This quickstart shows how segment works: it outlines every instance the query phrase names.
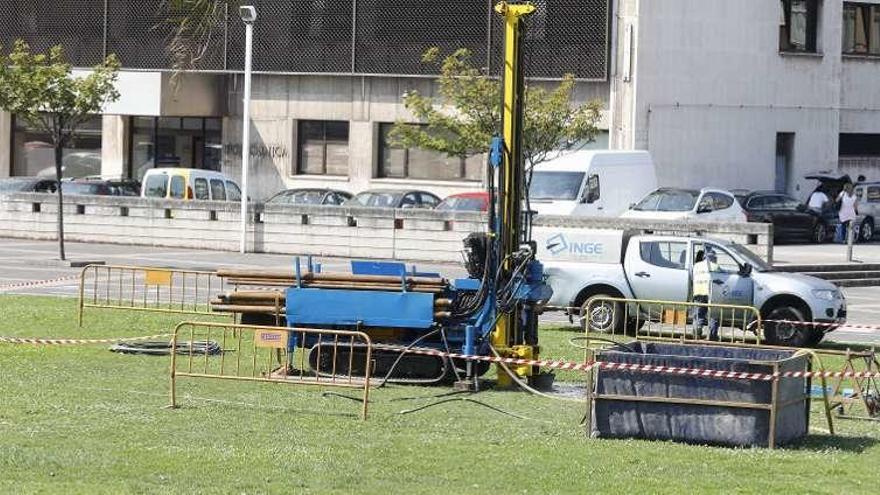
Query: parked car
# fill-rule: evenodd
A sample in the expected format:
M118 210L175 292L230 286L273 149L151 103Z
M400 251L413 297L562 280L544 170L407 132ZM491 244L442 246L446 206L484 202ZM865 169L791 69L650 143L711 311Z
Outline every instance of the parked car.
M62 172L64 177L75 178L99 174L101 170L101 151L79 151L75 152L65 153L62 160ZM53 162L36 173L41 177L56 177L56 170ZM52 156L51 149L49 155Z
M488 192L468 192L451 195L446 198L435 207L436 210L447 211L471 211L484 212L488 210L489 202L489 196Z
M720 189L706 188L699 190L668 188L661 188L652 192L623 214L621 218L640 218L660 220L689 220L715 222L746 222L746 214L732 193Z
M849 175L841 174L819 173L805 176L806 179L818 181L817 189L821 187L830 200L821 213L832 234L839 224L837 199L846 183L853 183ZM870 242L874 237L876 223L875 209L870 201L867 201L867 185L860 183L854 188L857 195L862 191L862 199L859 203L858 210L858 215L855 221L855 240L862 242Z
M711 250L717 257L717 263L711 273L711 303L750 306L758 309L762 318L768 320L764 325L764 338L770 344L800 347L814 346L828 333L846 322L847 307L844 295L832 282L801 274L778 272L745 247L728 241L684 236L633 235L629 232L541 228L536 236L539 257L544 265L548 283L554 291L549 305L573 308L577 315L586 311L592 327L601 330L619 330L636 326L638 321L624 321L628 314L631 319L638 309L634 307L625 312L622 304L591 304L591 300L604 297L683 302L691 301L693 265L697 252ZM818 322L824 325L797 325L788 321Z
M230 178L219 172L200 169L182 168L155 168L147 171L144 175L141 196L152 198L225 201L241 201L241 192L239 186Z
M56 180L42 177L10 177L0 179L0 194L6 193L23 192L49 193L53 193L57 190Z
M406 209L413 208L431 209L440 203L440 199L435 195L426 191L412 190L375 189L361 192L356 195L344 204L351 206L386 208L402 208Z
M140 196L141 188L141 184L138 180L112 177L98 176L89 176L81 178L73 179L72 182L85 183L100 183L109 187L109 195L120 196ZM66 188L64 191L67 192Z
M654 164L648 151L622 151L592 150L564 153L534 167L529 188L529 201L531 209L541 215L618 216L649 192L658 188Z
M749 222L771 223L773 225L774 241L793 241L822 243L828 240L831 230L822 215L809 209L803 204L794 198L785 194L769 191L757 191L746 194L739 200L746 213Z
M344 203L352 197L350 193L338 190L314 188L301 188L299 189L290 189L282 191L274 195L264 202L267 204L310 205L340 205Z
M878 181L857 183L855 187L855 193L859 199L858 213L863 217L859 229L860 235L860 240L866 242L871 240L874 236L876 224L875 220L880 214L880 183Z

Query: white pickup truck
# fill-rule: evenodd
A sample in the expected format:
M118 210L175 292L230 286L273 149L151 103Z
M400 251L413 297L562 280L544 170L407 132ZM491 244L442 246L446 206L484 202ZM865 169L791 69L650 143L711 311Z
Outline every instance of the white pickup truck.
M717 254L717 267L711 274L713 303L754 306L765 320L810 321L830 324L812 326L769 322L764 324L764 340L772 344L799 347L815 346L828 331L845 322L846 302L841 291L830 282L806 275L776 272L760 258L742 246L728 241L693 237L650 235L628 235L625 231L560 229L541 227L534 232L538 247L538 257L543 263L553 295L549 305L575 308L572 314L586 309L591 299L602 296L635 299L683 302L691 300L691 269L696 252L708 248ZM626 325L620 305L607 304L605 317L610 326L622 328Z

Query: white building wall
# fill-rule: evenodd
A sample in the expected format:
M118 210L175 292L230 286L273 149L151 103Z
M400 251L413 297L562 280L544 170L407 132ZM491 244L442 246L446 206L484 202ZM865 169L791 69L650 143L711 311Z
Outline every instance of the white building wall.
M803 197L813 185L802 179L804 173L837 168L839 132L877 132L879 114L846 107L880 106L880 61L841 61L842 2L834 0L822 1L819 32L819 55L780 54L779 47L780 2L773 0L676 0L666 1L620 0L619 17L637 13L637 19L623 18L637 25L636 76L628 89L635 97L634 114L615 116L615 130L622 133L612 139L617 147L626 147L630 139L636 149L650 149L657 163L660 184L695 187L712 185L730 188L774 188L777 132L795 132L792 170L788 182L788 191ZM634 130L624 127L629 117L635 117Z

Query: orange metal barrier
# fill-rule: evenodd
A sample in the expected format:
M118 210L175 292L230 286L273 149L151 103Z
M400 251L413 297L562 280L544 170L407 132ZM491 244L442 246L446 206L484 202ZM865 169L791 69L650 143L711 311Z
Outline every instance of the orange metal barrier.
M631 299L610 297L596 297L589 300L580 313L583 328L588 336L592 335L601 336L629 335L641 338L682 341L705 340L709 338L709 320L715 320L718 325L718 342L730 344L745 344L762 345L763 326L759 310L750 306L705 303ZM702 326L695 325L695 317L698 310L705 311L705 320Z
M326 387L362 389L362 420L367 418L371 372L373 367L371 339L367 334L353 331L276 327L197 322L182 322L174 329L172 348L176 348L178 341L217 341L224 350L217 356L195 355L192 350L179 356L172 352L170 382L170 399L172 407L177 407L176 382L179 377L204 378ZM294 340L305 347L287 346Z
M212 295L219 291L225 290L225 282L213 272L205 271L172 269L114 265L89 265L84 267L80 275L78 323L82 326L85 308L139 311L173 314L206 315L217 315L212 310L210 302Z

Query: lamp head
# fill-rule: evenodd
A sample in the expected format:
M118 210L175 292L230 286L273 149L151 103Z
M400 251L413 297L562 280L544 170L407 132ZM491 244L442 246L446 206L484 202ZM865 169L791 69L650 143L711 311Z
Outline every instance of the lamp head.
M239 6L239 13L241 18L244 23L250 24L256 21L257 15L255 7L249 5Z

